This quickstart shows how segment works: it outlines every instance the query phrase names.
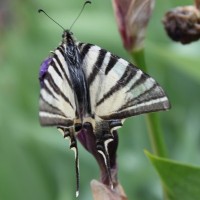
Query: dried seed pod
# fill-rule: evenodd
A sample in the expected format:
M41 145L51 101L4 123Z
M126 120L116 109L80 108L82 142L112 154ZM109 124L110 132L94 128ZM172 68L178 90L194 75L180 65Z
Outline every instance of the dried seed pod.
M187 44L194 41L198 40L200 37L200 11L194 6L185 6L183 7L178 7L166 13L164 18L163 21L164 26L167 33L170 38L175 41L179 41L183 44Z

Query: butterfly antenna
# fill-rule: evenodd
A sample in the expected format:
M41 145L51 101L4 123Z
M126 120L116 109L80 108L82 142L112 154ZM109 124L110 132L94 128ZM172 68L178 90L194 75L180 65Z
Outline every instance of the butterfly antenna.
M83 5L81 10L76 18L70 27L69 30L70 31L75 23L78 19L82 13L86 5L87 4L91 4L91 1L85 1L85 3Z
M43 13L50 19L63 29L65 31L64 27L62 26L51 17L42 9L39 9L38 11L39 13Z

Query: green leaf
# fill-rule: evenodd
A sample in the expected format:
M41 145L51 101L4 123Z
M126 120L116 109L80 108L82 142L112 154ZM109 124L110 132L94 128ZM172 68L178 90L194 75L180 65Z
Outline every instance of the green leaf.
M169 194L170 198L170 200L199 200L200 196L200 167L197 167L189 165L176 162L171 160L158 157L153 155L146 151L145 152L146 156L149 158L159 175Z

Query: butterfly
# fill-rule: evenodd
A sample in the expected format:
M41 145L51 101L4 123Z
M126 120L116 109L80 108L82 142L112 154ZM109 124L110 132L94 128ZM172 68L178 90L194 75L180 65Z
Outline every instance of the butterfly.
M72 32L68 30L64 30L61 44L53 51L51 51L51 55L41 63L39 78L40 82L39 117L42 126L55 126L63 134L64 138L70 138L70 148L74 150L75 154L77 185L77 189L76 196L78 196L79 188L79 175L78 152L76 136L83 128L91 127L96 140L96 148L103 158L110 178L111 180L110 169L110 163L108 151L108 144L113 141L113 131L121 127L126 118L140 114L164 110L168 110L170 106L169 100L160 85L151 77L129 62L96 45L80 42L75 39ZM101 131L105 129L106 123L106 131Z

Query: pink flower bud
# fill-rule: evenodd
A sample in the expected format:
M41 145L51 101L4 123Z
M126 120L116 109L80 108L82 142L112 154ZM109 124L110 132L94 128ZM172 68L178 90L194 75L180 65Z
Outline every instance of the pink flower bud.
M143 44L145 36L146 30L147 25L149 21L154 5L154 0L113 0L113 5L117 22L119 31L121 35L122 41L123 39L123 44L127 51L134 51L143 48Z
M119 182L117 186L116 186L114 190L112 190L108 187L100 182L96 180L92 180L91 182L91 186L94 200L127 200L127 199L125 192Z

